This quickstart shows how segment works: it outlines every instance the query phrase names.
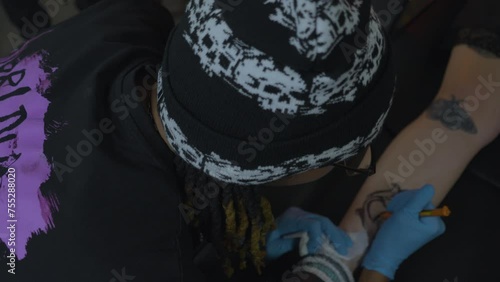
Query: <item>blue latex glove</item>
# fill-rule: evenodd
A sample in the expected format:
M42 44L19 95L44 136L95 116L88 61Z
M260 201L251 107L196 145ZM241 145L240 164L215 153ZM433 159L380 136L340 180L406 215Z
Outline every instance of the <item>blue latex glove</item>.
M376 271L393 280L396 271L400 264L412 254L424 245L443 233L445 229L444 223L440 217L420 217L419 214L423 209L435 209L431 202L434 192L434 187L430 185L426 185L420 189L407 191L402 192L395 196L388 205L387 210L392 212L392 216L383 223L362 263L364 268Z
M307 247L309 254L316 254L322 243L322 235L325 234L338 252L341 254L347 254L348 248L352 246L352 242L350 238L344 231L337 227L326 217L311 213L306 212L299 208L295 207L291 207L284 212L276 221L276 229L267 234L266 257L267 260L273 260L278 258L284 254L293 250L298 247L299 239L287 239L282 237L287 235L299 232L307 232L309 237Z

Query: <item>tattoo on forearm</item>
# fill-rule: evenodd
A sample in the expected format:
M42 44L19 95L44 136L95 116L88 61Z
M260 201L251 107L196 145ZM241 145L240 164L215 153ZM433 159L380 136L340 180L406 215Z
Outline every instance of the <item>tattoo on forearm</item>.
M428 116L430 119L439 121L446 127L451 130L462 130L470 134L476 134L478 131L471 117L462 106L463 100L457 100L453 95L451 100L439 99L435 100L430 106L427 111Z
M402 191L401 187L397 184L392 184L392 188L385 190L380 190L372 193L367 196L364 202L362 207L356 210L356 212L360 218L362 222L363 228L367 231L368 235L370 241L372 241L382 222L381 214L386 210L388 204L393 197L397 194Z

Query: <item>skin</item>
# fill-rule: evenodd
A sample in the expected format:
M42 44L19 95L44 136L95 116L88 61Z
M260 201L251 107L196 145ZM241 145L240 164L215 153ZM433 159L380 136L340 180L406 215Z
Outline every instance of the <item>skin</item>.
M359 282L389 282L390 280L389 278L375 271L364 269L358 281Z
M477 153L495 139L500 133L500 76L500 59L487 55L465 45L459 45L453 49L442 85L434 101L428 109L402 131L391 143L377 163L377 174L368 178L364 184L341 222L340 227L348 232L354 232L366 230L372 235L377 231L379 224L374 220L366 219L375 217L386 209L379 198L379 205L371 205L369 209L366 204L377 192L390 190L395 185L403 189L417 189L426 184L434 185L436 192L432 202L435 206L439 205L458 179L468 164ZM413 151L419 150L414 140L432 139L433 133L436 129L442 130L441 139L442 143L435 142L435 151L425 156L424 162L418 166L414 166L415 170L411 174L404 177L391 177L392 173L399 175L398 168L401 163L397 156L402 156L408 160ZM495 85L490 87L491 93L487 98L480 100L476 109L469 107L469 111L461 111L468 106L463 103L477 92L485 98L488 93L488 88L480 85L479 76L486 78L490 75ZM461 101L458 107L443 107L444 104L457 104L453 101ZM388 201L394 196L386 193L389 197L383 201ZM362 216L368 214L372 216Z

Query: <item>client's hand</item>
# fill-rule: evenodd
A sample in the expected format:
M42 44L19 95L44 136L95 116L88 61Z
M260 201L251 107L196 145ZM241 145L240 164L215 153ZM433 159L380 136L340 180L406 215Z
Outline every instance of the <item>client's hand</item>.
M445 232L445 224L440 217L420 217L419 214L422 210L435 208L431 203L434 193L434 188L430 185L426 185L420 189L407 191L401 193L395 196L388 205L387 210L392 212L392 216L387 221L383 223L363 261L363 267L367 269L376 271L392 279L399 265L412 254L424 245L438 236Z
M287 210L279 217L277 218L276 229L268 233L267 237L266 254L266 260L273 260L298 247L298 239L289 238L285 238L286 235L302 232L307 232L309 237L307 247L309 254L315 254L323 242L322 238L323 234L326 235L337 251L341 254L347 254L348 248L352 246L352 241L346 233L337 227L326 217L311 213L306 212L296 207L292 207Z

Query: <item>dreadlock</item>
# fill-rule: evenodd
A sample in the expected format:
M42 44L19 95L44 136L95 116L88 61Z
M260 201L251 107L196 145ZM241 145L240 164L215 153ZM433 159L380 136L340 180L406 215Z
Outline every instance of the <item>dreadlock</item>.
M235 271L235 264L240 271L247 268L249 261L260 275L264 266L266 238L267 233L276 227L269 201L258 193L256 186L243 186L225 183L218 181L192 166L177 156L175 162L177 173L184 181L184 204L192 209L196 209L197 213L190 213L190 225L211 241L223 263L223 267L227 276L231 277ZM199 201L206 202L200 209Z

